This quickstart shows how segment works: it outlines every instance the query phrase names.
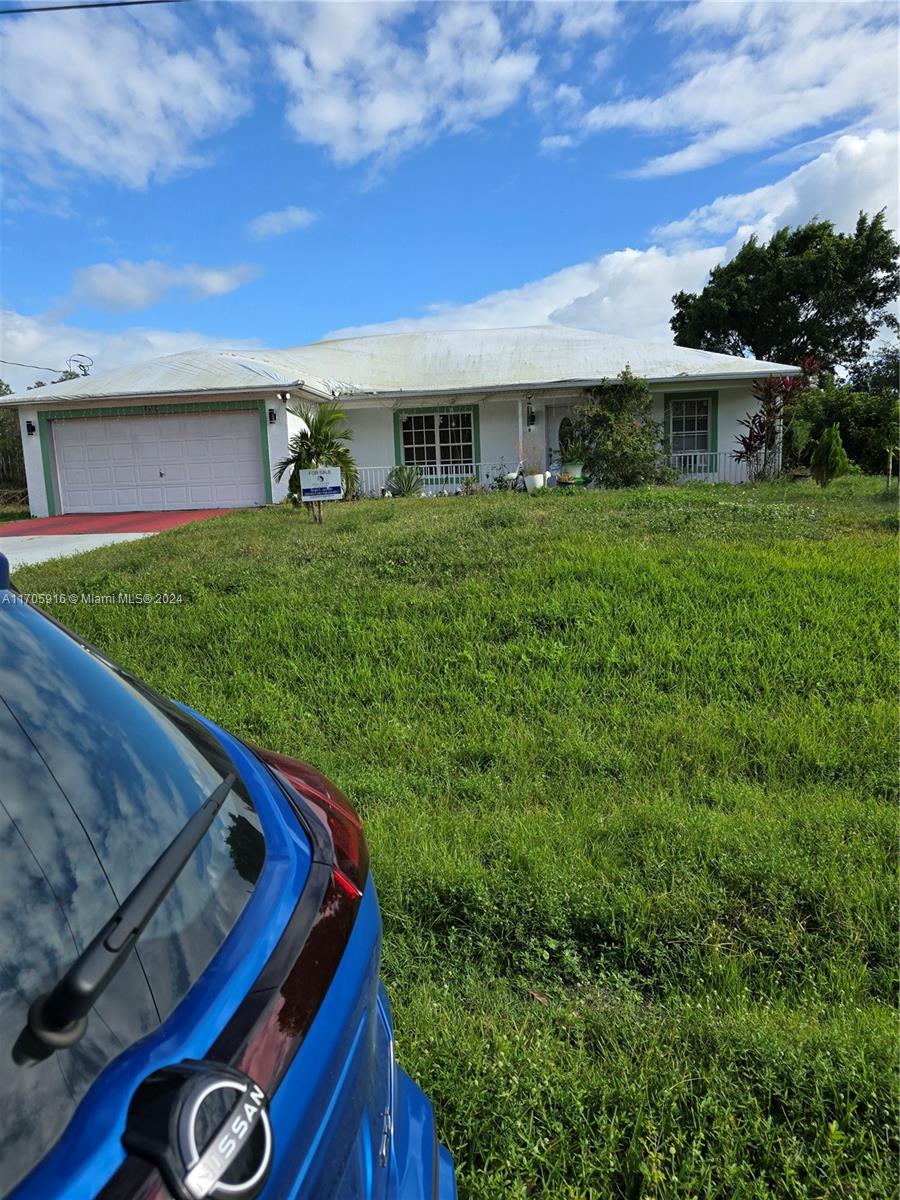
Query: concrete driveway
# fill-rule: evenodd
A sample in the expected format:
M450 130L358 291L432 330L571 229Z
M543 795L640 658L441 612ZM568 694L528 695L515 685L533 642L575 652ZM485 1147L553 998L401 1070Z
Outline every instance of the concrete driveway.
M64 516L0 523L0 552L6 556L12 569L57 558L73 556L96 548L121 542L137 540L180 525L224 514L234 510L217 509L157 512L70 514Z

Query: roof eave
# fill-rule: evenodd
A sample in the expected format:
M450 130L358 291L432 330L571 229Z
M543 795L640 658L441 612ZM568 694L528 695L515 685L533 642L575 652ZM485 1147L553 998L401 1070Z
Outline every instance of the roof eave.
M337 398L367 400L401 400L422 396L455 396L485 394L507 394L571 388L590 388L615 377L605 376L596 376L587 378L533 381L510 384L485 384L447 388L415 388L388 390L370 389L359 389ZM763 370L756 369L744 372L685 373L654 376L637 376L649 384L684 384L722 382L745 382L758 378L790 376L800 374L802 368L794 367L770 366Z
M139 401L146 398L162 401L174 399L200 400L233 397L255 397L293 391L306 393L317 400L329 400L333 398L331 391L325 391L306 381L296 381L292 383L266 383L250 387L223 388L109 393L73 392L46 396L42 395L45 389L37 389L33 392L0 398L0 406L20 407L73 402L89 402L97 404L109 402Z

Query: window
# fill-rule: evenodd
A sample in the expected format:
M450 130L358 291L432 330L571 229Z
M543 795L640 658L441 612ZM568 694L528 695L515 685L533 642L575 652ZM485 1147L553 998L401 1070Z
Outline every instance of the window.
M671 399L671 450L672 454L691 453L697 451L708 451L710 447L710 401L708 397Z
M400 464L419 467L427 474L457 474L464 470L471 470L476 463L477 421L475 409L453 409L442 411L415 411L397 413L398 431L398 454Z
M221 745L201 723L119 671L22 602L0 606L0 891L0 1080L6 1102L0 1136L0 1179L6 1192L40 1159L58 1138L80 1099L106 1065L168 1016L205 969L247 903L266 856L259 820L243 782L238 782L137 945L90 1015L87 1032L75 1046L38 1063L18 1065L12 1048L24 1025L31 1000L49 990L232 766Z

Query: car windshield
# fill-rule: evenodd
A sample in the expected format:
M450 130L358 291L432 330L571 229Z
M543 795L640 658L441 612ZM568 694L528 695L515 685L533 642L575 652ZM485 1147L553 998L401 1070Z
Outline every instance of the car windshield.
M24 1026L29 1004L52 986L207 797L234 768L221 746L203 724L154 694L7 591L0 606L0 1043L0 1082L6 1099L0 1137L0 1178L6 1191L47 1152L64 1128L82 1095L110 1059L165 1020L203 971L242 910L264 863L265 849L258 819L244 785L238 780L210 828L120 971L93 1009L85 1037L74 1046L37 1063L16 1066L11 1049Z

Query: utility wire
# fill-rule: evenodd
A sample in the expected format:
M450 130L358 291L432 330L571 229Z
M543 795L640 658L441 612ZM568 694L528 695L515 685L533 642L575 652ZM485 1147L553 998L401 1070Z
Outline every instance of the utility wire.
M0 363L37 370L41 370L58 374L63 374L63 369L51 368L34 364L29 364L7 360L0 359Z
M27 7L6 8L0 9L0 15L17 15L38 12L50 12L60 10L67 10L111 8L152 4L167 4L186 3L190 0L83 0L83 2L39 5Z

